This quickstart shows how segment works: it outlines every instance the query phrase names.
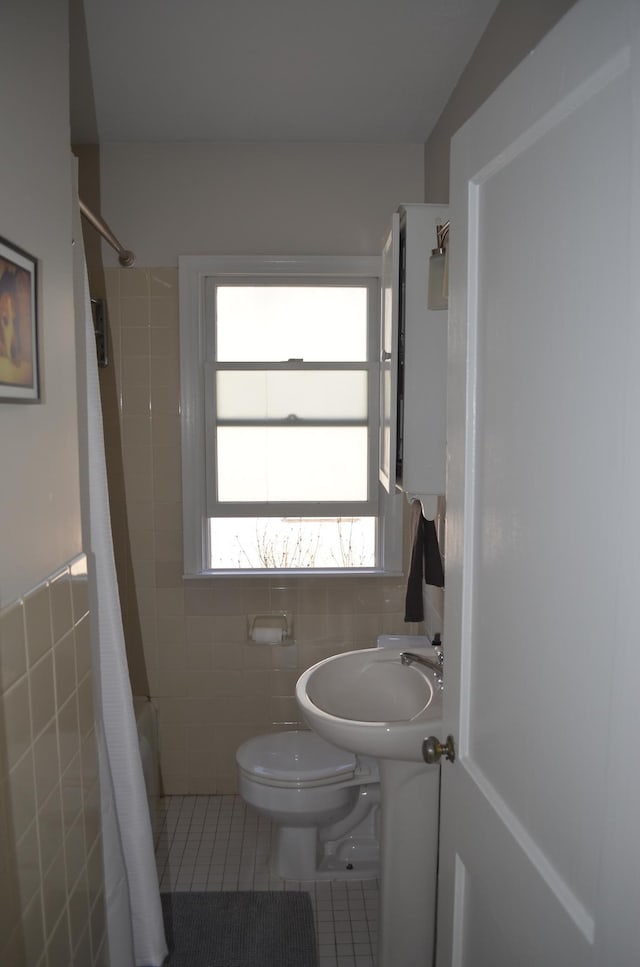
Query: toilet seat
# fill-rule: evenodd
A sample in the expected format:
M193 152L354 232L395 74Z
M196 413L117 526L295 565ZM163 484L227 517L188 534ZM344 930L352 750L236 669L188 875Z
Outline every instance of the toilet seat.
M314 733L305 731L291 731L254 737L246 742L238 749L236 758L239 768L255 782L272 785L315 786L347 781L355 776L358 764L356 757L351 753L333 746Z

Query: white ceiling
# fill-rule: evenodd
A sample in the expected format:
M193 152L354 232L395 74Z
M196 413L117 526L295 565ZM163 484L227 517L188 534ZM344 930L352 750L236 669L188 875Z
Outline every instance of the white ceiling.
M86 39L78 51L79 23L72 27L72 136L74 141L278 141L425 142L496 7L498 0L84 0ZM72 7L80 21L83 11L77 2Z

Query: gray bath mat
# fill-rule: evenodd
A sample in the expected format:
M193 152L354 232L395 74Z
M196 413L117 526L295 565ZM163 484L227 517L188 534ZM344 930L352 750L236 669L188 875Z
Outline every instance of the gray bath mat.
M309 893L288 891L258 892L179 892L162 894L162 904L169 954L164 967L317 967L314 919Z

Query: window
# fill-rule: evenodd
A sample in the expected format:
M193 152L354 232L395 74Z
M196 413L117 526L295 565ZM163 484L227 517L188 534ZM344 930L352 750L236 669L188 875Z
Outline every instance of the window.
M250 571L353 572L399 571L399 501L387 496L378 485L378 352L380 259L374 258L302 258L183 257L179 260L180 278L181 376L183 443L183 504L186 574Z

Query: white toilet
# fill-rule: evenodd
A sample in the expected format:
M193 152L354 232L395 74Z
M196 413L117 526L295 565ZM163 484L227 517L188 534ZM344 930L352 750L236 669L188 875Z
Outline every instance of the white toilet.
M311 731L289 731L258 736L242 743L236 754L240 794L246 803L277 825L270 861L272 871L283 878L294 880L361 879L376 877L379 871L378 817L380 796L378 767L374 758L356 755L335 747Z

